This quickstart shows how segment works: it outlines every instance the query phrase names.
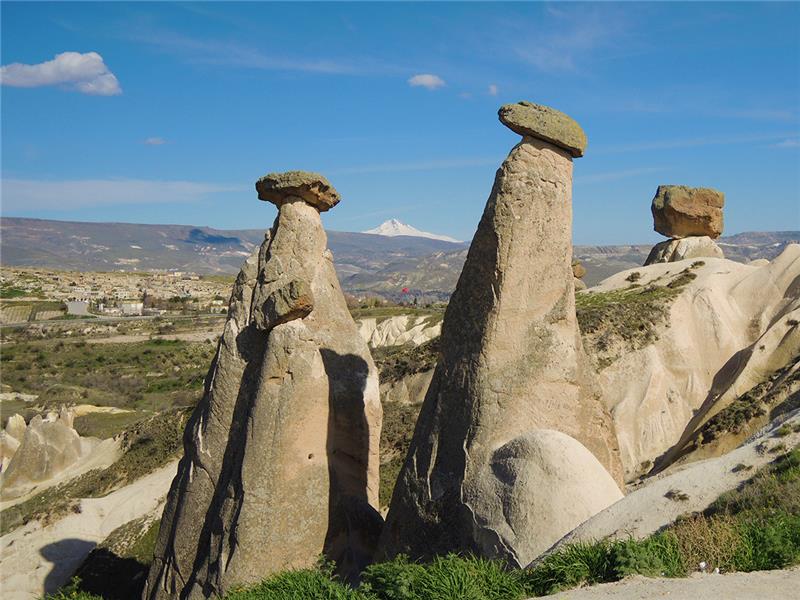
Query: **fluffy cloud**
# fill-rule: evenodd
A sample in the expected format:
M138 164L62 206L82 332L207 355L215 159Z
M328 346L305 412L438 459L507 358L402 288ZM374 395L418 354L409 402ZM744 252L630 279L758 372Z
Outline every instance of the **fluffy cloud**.
M499 91L498 86L495 84L490 84L488 87L488 91L489 95L493 96L497 96Z
M0 67L0 83L4 85L27 88L56 85L81 92L86 94L108 96L121 94L122 90L116 77L105 64L101 55L95 52L82 53L74 52L65 52L55 56L53 60L31 65L19 63L14 63Z
M427 89L432 90L445 86L445 82L439 76L432 74L417 74L408 79L408 84L413 87L423 87Z
M148 137L142 142L146 145L157 146L165 144L166 140L164 138L155 136L157 137Z
M112 179L47 181L14 179L1 179L0 186L2 193L4 210L19 210L66 209L123 204L137 204L196 202L216 193L235 192L245 192L250 190L249 186L175 180Z

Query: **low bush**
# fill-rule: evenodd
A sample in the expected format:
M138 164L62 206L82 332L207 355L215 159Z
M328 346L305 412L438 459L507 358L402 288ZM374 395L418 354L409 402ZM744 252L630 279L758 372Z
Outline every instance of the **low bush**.
M370 598L338 581L334 575L331 565L322 563L319 567L312 569L304 569L280 573L253 587L238 589L228 593L225 597L228 600L294 600L298 599L319 600L366 600Z
M612 543L607 541L599 541L592 543L580 542L568 545L556 552L547 556L534 568L528 571L525 578L527 588L530 593L537 595L545 595L584 584L593 584L616 580L615 571L611 561L611 551Z
M80 590L80 580L77 578L73 578L70 584L60 589L56 592L44 595L44 600L103 600L101 597L84 591Z

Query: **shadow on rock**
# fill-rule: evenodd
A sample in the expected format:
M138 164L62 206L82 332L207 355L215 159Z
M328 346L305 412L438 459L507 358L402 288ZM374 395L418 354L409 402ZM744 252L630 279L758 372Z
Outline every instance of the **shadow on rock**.
M365 410L365 394L370 367L362 357L352 354L343 355L324 347L320 351L329 381L329 410L327 440L327 448L330 479L329 502L329 527L325 542L324 555L337 564L337 573L346 581L355 583L361 571L371 562L383 524L381 515L369 502L368 491L369 442L370 429Z

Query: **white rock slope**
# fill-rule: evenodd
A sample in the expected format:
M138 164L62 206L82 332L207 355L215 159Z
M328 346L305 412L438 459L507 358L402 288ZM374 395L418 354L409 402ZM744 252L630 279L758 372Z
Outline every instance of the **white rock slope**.
M778 258L763 266L752 266L723 259L705 258L691 270L696 276L669 305L667 323L658 327L658 340L647 346L627 353L600 372L600 382L615 424L626 478L639 473L677 443L697 426L767 375L797 359L800 349L797 310L800 306L800 245L790 244ZM643 287L661 278L662 282L697 262L686 260L681 262L657 264L618 273L591 289L592 293L624 289L630 286L630 276L635 270L641 277L635 282Z

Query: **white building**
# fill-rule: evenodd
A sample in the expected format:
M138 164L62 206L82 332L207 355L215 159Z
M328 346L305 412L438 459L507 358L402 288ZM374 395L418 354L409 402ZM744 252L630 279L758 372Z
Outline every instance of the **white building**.
M119 303L119 307L123 315L128 316L141 316L143 312L143 302L139 301L124 301Z

